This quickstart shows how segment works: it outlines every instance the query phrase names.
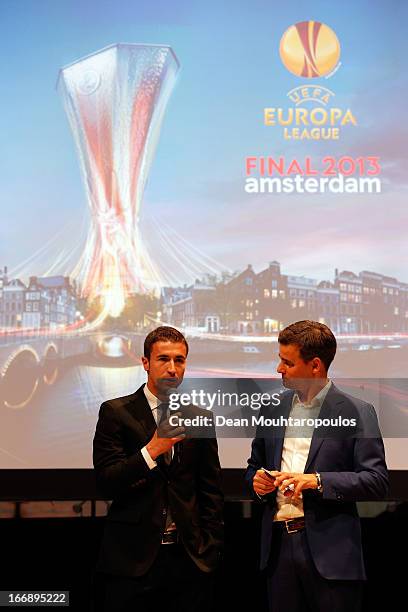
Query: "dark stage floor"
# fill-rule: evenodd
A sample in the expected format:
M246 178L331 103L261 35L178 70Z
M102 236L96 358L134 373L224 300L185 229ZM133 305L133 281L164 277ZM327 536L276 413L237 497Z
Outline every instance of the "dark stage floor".
M88 610L91 596L92 573L103 528L104 518L55 518L51 519L0 519L0 536L2 557L1 590L70 590L70 609L80 612ZM267 610L263 582L257 571L259 532L259 508L254 503L252 518L242 518L242 505L235 503L227 503L225 512L226 526L226 550L224 564L219 575L214 612L228 609L236 611L253 610L260 612ZM401 561L407 550L408 538L408 502L400 505L392 512L386 512L374 518L362 519L365 559L369 579L365 595L364 612L374 612L385 609L379 602L387 601L387 608L398 601L405 601L403 570L407 563Z

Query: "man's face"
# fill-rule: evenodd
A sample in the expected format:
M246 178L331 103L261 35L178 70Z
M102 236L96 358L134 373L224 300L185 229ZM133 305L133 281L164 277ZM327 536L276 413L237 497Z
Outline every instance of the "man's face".
M143 366L148 375L148 380L147 382L149 390L157 397L164 399L182 382L184 375L186 364L187 351L186 346L183 342L159 341L152 344L150 358L142 357Z
M307 379L316 378L316 360L320 364L320 360L316 358L306 362L303 359L300 354L299 347L294 344L285 345L279 344L279 355L280 361L277 368L277 372L282 375L282 381L285 387L292 389L303 390L307 384Z

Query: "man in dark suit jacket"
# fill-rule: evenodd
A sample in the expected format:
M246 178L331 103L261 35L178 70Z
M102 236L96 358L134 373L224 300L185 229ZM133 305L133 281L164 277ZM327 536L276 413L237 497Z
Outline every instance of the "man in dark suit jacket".
M282 612L315 611L348 612L360 610L363 583L365 575L361 543L360 524L355 501L383 500L388 488L388 478L383 445L374 407L340 391L327 377L327 371L336 351L336 340L327 326L313 321L302 321L289 325L278 337L280 362L278 368L285 386L291 390L284 393L279 407L265 409L264 416L291 420L276 429L260 427L254 440L246 474L246 479L256 499L264 502L261 549L261 569L266 569L270 610ZM292 429L294 419L322 419L322 428ZM338 427L340 417L345 425Z
M183 427L170 428L166 400L182 381L186 365L188 346L184 336L172 327L159 327L147 336L144 346L143 366L147 373L147 384L139 388L134 394L105 402L101 407L94 439L94 463L98 487L106 497L113 499L107 518L98 565L98 575L104 578L99 588L97 610L117 612L165 609L179 611L209 610L214 572L219 562L223 543L222 496L220 485L220 467L215 436L206 438L186 438ZM190 407L189 411L197 412L198 408Z

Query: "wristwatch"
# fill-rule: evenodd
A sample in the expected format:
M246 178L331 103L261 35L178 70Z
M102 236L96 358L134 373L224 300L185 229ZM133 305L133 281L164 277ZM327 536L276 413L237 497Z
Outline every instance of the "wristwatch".
M317 482L317 491L322 494L323 488L320 473L316 472L315 473L315 474Z

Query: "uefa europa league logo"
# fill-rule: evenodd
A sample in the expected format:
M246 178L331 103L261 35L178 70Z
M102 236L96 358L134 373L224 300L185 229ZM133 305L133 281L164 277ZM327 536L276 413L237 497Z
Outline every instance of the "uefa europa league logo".
M295 75L310 78L325 76L331 72L337 65L340 57L340 44L334 31L328 26L322 23L315 21L304 21L291 26L286 30L281 39L280 44L280 53L281 59L286 68Z

